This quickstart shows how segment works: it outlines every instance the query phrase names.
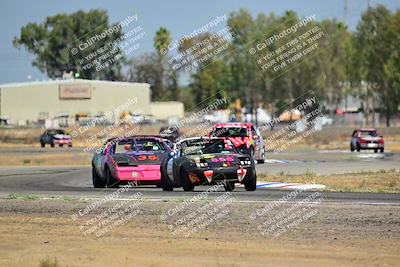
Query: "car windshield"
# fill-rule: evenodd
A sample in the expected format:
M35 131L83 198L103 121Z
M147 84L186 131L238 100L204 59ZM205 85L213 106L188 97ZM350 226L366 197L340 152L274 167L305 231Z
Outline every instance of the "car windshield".
M157 140L153 139L136 139L136 150L140 152L147 151L164 151L165 149L163 143Z
M376 131L361 131L360 134L361 137L377 137L378 135Z
M122 140L118 142L115 146L115 153L139 152L161 152L165 151L165 148L162 142L154 139L142 138L144 139L132 139Z
M52 135L61 134L65 134L65 131L61 130L49 130L49 134Z
M247 137L249 136L247 128L243 127L228 127L224 128L216 128L211 134L212 137Z
M182 155L197 155L208 154L221 153L225 153L227 154L235 152L233 147L228 145L223 140L219 140L211 142L207 141L203 141L182 144L183 148L182 149Z

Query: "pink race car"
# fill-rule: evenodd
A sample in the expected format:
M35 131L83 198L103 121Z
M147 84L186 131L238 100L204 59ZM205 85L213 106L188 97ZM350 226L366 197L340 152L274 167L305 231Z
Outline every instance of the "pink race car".
M96 152L92 160L92 179L94 188L115 187L130 182L134 182L138 184L147 184L160 186L161 179L160 166L163 159L167 157L171 150L167 140L157 136L133 136L131 137L109 139L103 146L101 150Z

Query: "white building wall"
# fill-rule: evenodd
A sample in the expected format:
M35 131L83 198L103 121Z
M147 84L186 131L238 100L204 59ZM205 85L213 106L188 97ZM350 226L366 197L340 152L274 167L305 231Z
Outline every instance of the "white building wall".
M132 104L127 107L127 111L146 114L151 113L150 102L150 88L149 84L141 83L114 82L106 81L74 80L59 80L61 81L37 82L29 83L0 85L1 100L0 105L1 117L9 117L15 122L21 120L37 121L40 112L47 112L52 119L58 113L66 112L71 116L81 112L85 112L89 113L93 116L102 112L106 113L125 103L130 99L137 99L136 104ZM59 84L64 85L71 85L90 84L91 88L91 99L69 99L67 100L59 98Z
M163 120L166 120L170 118L183 118L184 116L184 106L182 102L173 101L169 101L167 102L152 102L151 105L151 113L155 118Z

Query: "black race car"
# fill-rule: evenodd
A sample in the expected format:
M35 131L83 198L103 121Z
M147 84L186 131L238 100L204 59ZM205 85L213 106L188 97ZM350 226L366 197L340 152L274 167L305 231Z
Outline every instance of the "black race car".
M160 132L159 130L159 135L164 138L173 141L177 140L181 135L181 134L180 130L175 127L161 127Z
M223 138L205 137L197 137L185 139L175 144L173 152L169 157L164 160L161 166L161 184L164 191L172 191L174 187L183 187L184 191L192 191L196 185L211 184L215 184L218 182L224 182L225 191L230 191L234 189L236 183L242 183L247 191L252 191L256 190L256 173L254 161L249 155L239 153L234 146L229 140Z

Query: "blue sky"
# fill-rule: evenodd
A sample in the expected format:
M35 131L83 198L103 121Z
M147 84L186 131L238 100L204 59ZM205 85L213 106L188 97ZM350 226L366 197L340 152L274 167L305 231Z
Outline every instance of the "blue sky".
M142 42L142 51L152 51L152 39L157 29L161 26L168 28L175 39L190 32L218 16L244 8L248 9L254 17L259 13L268 13L273 12L280 15L287 10L295 10L301 17L315 13L318 19L331 18L344 19L344 0L337 0L313 1L309 0L297 1L291 0L268 1L242 0L232 1L224 0L180 1L176 0L164 1L149 0L143 1L121 0L110 1L104 0L90 1L74 0L62 1L46 0L26 1L18 0L0 0L0 59L0 84L12 82L23 82L28 81L28 75L33 80L41 80L48 79L46 75L39 71L31 65L32 56L23 50L18 50L12 46L12 39L19 34L20 28L30 22L42 22L46 17L61 13L71 13L78 10L88 10L98 8L107 10L111 22L117 22L128 16L131 9L138 14L140 24L148 34ZM367 8L368 0L348 0L347 22L351 30L354 30L362 12ZM400 0L370 0L370 5L383 4L389 9L394 10L400 7Z

